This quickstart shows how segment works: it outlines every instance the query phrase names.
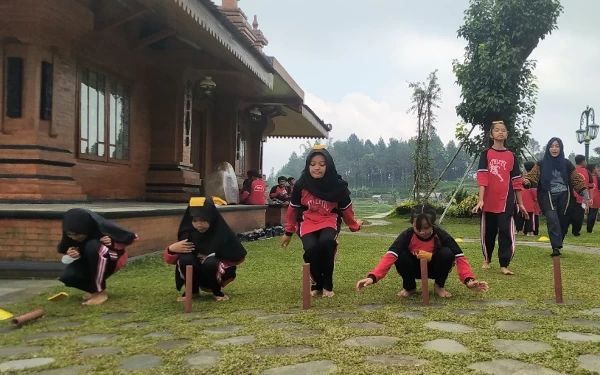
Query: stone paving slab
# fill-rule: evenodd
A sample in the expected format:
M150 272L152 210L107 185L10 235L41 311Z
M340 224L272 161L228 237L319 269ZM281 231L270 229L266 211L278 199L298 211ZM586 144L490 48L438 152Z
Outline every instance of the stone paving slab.
M588 371L600 373L600 356L598 355L593 355L589 354L591 355L580 355L578 358L579 363L580 367Z
M492 342L496 350L506 353L515 354L531 354L543 352L552 349L552 346L546 343L533 341L517 340L509 340L497 339Z
M56 360L53 358L34 358L30 359L26 359L9 361L0 363L0 372L7 372L14 371L25 370L46 365L53 363Z
M263 356L304 356L316 353L318 351L315 348L306 346L289 346L285 347L281 347L263 348L255 349L254 352L255 354Z
M472 301L471 304L482 306L507 307L518 306L526 304L525 303L525 301L519 300L482 300L480 301Z
M13 356L24 355L33 353L38 352L44 349L44 346L8 346L4 347L0 347L0 357L8 357Z
M383 354L381 355L373 355L366 358L367 363L383 366L407 366L414 367L423 365L429 362L414 356L406 355L391 355Z
M222 318L205 318L203 319L199 319L191 321L190 324L211 324L223 322L226 320Z
M583 313L589 315L593 315L600 316L600 308L596 308L587 310L580 311Z
M396 342L400 341L400 338L387 336L360 336L356 337L350 338L341 342L342 345L353 346L379 347L390 346L394 345Z
M448 339L435 339L437 340L428 341L423 343L423 348L427 350L432 350L448 354L467 353L468 349L458 342L454 340Z
M453 313L458 315L471 316L478 315L483 313L486 311L480 310L462 309L458 309L456 310L452 310Z
M163 350L171 350L180 348L189 344L190 344L190 340L184 339L181 339L177 340L168 340L160 342L156 344L156 347Z
M501 375L564 375L551 369L545 368L541 366L520 361L512 359L500 359L486 362L480 362L474 363L468 366L469 369L480 371L486 374Z
M150 326L150 323L146 322L135 322L131 323L124 324L118 327L118 328L123 329L132 329L145 328Z
M308 362L292 365L276 368L266 370L261 373L261 375L324 375L333 374L338 371L337 365L332 361L327 360L318 361Z
M326 319L348 319L355 318L359 317L359 315L354 313L330 313L328 314L320 315L319 318Z
M431 321L424 324L424 326L428 328L440 330L445 332L458 333L471 333L476 331L476 329L472 327L462 324L450 322L443 322Z
M556 333L558 338L566 341L577 342L600 342L600 335L588 333L572 332L566 331L560 331Z
M296 314L275 314L273 315L261 316L256 318L257 321L268 321L285 319L290 318L296 316Z
M91 365L76 365L62 368L46 370L45 371L37 372L28 375L79 375L89 371L94 367Z
M218 351L206 349L193 354L191 354L185 357L185 361L187 365L196 368L209 368L214 366L220 361L221 357L221 353Z
M104 342L116 339L118 337L117 335L103 334L92 334L90 335L82 336L73 340L75 341L82 344L95 344Z
M494 326L496 328L504 331L511 332L523 332L528 331L534 328L535 326L533 323L525 321L497 321Z
M153 368L158 367L163 365L163 361L159 356L146 354L138 354L130 357L126 358L121 362L120 369L132 371L133 370L140 370Z
M300 338L316 336L325 334L325 331L317 329L302 329L298 330L290 331L285 332L285 335L291 338Z
M160 338L169 339L174 337L174 335L172 333L167 331L162 331L164 332L153 332L145 335L142 337L149 338Z

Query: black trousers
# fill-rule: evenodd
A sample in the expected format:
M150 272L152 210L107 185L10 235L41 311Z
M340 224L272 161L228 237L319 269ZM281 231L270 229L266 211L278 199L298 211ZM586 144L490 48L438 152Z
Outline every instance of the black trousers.
M534 212L528 212L529 219L525 219L520 213L515 214L514 216L516 231L518 232L522 232L525 234L530 233L534 233L538 232L539 219L539 215L534 215Z
M581 204L573 201L571 205L569 223L572 227L572 234L576 236L580 235L581 230L583 225L585 215L585 211Z
M514 239L515 234L514 229L515 225L512 213L505 212L501 213L497 213L483 212L481 216L481 241L484 260L489 263L491 261L496 241L496 237L498 237L498 253L499 263L501 267L508 267L514 255L515 250Z
M124 250L117 251L109 249L102 244L97 240L88 240L79 250L80 258L76 260L68 265L59 279L65 286L75 288L90 293L97 293L106 289L106 280L115 273L119 258L124 255Z
M310 264L310 270L312 282L311 290L324 290L333 291L333 275L337 244L337 236L338 232L332 228L325 228L318 231L309 233L301 237L304 250L304 262Z
M569 192L565 192L558 194L552 195L544 201L548 200L546 204L540 205L546 218L549 238L553 249L562 249L563 245L563 241L567 233L570 219L570 207L567 207L567 203L569 199Z
M589 208L588 214L587 217L587 228L586 228L588 233L592 233L598 216L598 213L599 209L597 208Z
M197 254L192 253L180 254L175 271L176 286L179 291L185 285L186 267L190 264L193 268L193 272L192 289L194 294L199 293L200 289L212 292L216 296L223 296L222 288L236 277L236 266L224 268L219 260L214 256L209 257L200 262ZM185 290L183 295L185 296Z
M454 263L455 259L454 253L448 248L442 247L434 253L430 262L428 262L428 278L433 279L438 286L443 288ZM416 279L421 279L420 260L408 251L401 251L395 265L397 271L403 279L403 290L411 291L416 289Z
M539 220L540 216L541 215L533 213L533 217L532 226L533 224L532 230L533 234L537 236L539 233Z

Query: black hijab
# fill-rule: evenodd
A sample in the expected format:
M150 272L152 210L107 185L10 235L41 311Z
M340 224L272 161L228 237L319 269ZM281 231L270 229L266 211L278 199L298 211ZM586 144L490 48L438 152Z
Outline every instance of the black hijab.
M129 231L93 212L86 209L76 208L68 210L64 215L62 225L62 239L58 246L58 251L62 253L72 246L79 246L82 244L65 235L68 231L77 234L84 234L87 236L86 240L93 239L99 240L101 237L106 236L110 237L112 241L127 245L131 245L137 236L135 233Z
M307 155L305 167L300 177L296 182L294 189L304 189L314 196L325 201L338 203L348 200L350 195L348 188L348 183L344 181L337 171L332 157L328 151L324 148L315 148ZM326 171L322 178L316 179L311 176L309 171L311 159L317 154L322 155L326 161Z
M559 171L563 179L563 181L568 187L569 181L567 173L567 168L566 166L568 161L565 157L563 143L561 139L553 136L548 142L546 147L544 156L541 162L541 185L549 191L554 172L555 170ZM550 154L549 149L554 141L557 141L560 147L560 153L558 156L554 157Z
M230 261L237 262L245 258L247 252L235 234L228 225L223 218L212 200L201 197L192 197L190 201L179 227L178 236L179 241L186 239L190 242L194 243L195 251L193 252L208 255L214 253L216 257ZM195 229L192 224L192 217L197 217L205 221L209 222L210 226L206 232L202 233Z

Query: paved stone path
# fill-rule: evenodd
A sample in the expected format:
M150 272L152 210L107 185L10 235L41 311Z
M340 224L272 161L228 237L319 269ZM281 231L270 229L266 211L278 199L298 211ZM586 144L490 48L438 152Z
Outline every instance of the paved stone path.
M310 338L324 335L327 331L309 328L309 324L285 321L302 314L276 314L260 309L233 312L262 323L271 334L280 334L289 339L289 346L263 346L260 336L244 335L245 326L226 324L227 318L206 316L206 312L192 315L188 323L215 346L194 352L192 339L179 338L171 331L153 331L142 336L159 352L137 353L121 359L118 364L120 370L126 372L163 367L166 354L173 350L183 350L189 354L181 358L183 366L196 369L209 369L219 365L223 355L220 350L249 350L257 357L286 357L297 364L263 370L262 374L270 375L311 374L329 374L338 371L340 364L330 360L307 361L308 357L324 355ZM325 308L316 311L316 316L329 324L347 328L350 334L337 342L351 350L358 347L395 349L402 344L402 336L387 335L394 323L364 321L365 317L378 317L382 314L397 317L397 321L418 320L409 324L418 324L428 329L443 332L453 338L440 338L419 343L423 349L450 355L474 355L468 347L470 336L478 331L474 326L447 320L432 320L425 311L394 311L395 305L359 305L355 312L333 312ZM119 335L104 333L79 334L76 328L82 323L68 318L60 318L45 327L50 331L25 334L21 345L0 347L0 372L23 371L56 363L57 359L46 356L44 350L53 343L53 339L70 340L83 346L78 352L80 357L96 363L100 357L113 356L123 352L123 346L118 346ZM556 319L557 313L544 309L523 309L524 300L480 300L471 302L475 306L483 306L508 312L506 316L515 319L530 317L542 318L534 323L521 320L500 320L488 323L487 328L506 332L488 342L490 350L507 355L551 355L554 345L520 337L518 333L533 330L538 323L543 327L545 318ZM555 332L556 340L573 346L600 342L600 308L579 309L580 318L565 319L563 329ZM467 367L484 373L499 375L531 374L554 375L559 372L527 362L514 359L500 359L491 361L472 363ZM429 360L426 355L422 357L398 354L374 354L360 358L367 365L402 367L402 371L410 372L409 368L426 365ZM135 317L135 313L113 313L101 316L113 327L120 330L138 330L152 327L152 322L121 322ZM94 364L49 369L33 374L44 375L77 375L94 369ZM600 355L584 352L577 359L579 368L600 373ZM449 319L472 319L490 310L483 309L448 309ZM578 331L570 331L568 326L579 327ZM61 326L67 330L56 331ZM362 319L354 322L349 319Z

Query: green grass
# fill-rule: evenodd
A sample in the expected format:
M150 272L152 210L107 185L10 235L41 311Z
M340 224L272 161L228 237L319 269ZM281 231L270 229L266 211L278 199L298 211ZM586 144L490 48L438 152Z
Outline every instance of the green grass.
M600 330L567 325L564 320L571 317L600 318L584 315L580 310L600 306L600 291L596 286L600 277L600 268L588 266L599 262L596 256L569 252L563 261L564 298L581 300L584 304L559 306L544 304L544 300L553 298L551 259L543 249L521 246L512 266L516 276L508 277L499 274L496 259L490 271L479 270L481 259L479 245L464 243L464 249L478 278L489 281L491 288L487 294L474 294L459 283L455 271L450 275L447 288L455 297L442 301L445 307L428 309L408 307L407 303L419 303L420 297L414 296L408 300L401 300L395 295L401 287L401 280L393 268L386 279L360 293L354 292L355 283L373 268L391 243L391 238L342 235L335 276L335 297L331 299L313 298L314 310L300 312L285 321L303 323L307 328L324 330L326 335L307 338L286 336L283 330L268 329L268 322L257 321L252 317L231 313L243 309L265 309L272 313L286 313L291 308L300 306L302 250L297 236L286 250L279 248L277 239L248 243L248 260L238 268L238 278L225 289L231 301L218 303L205 296L194 301L194 310L207 313L200 317L182 317L183 306L175 302L178 293L174 288L173 267L163 263L161 256L151 256L133 263L109 280L110 299L106 304L95 307L80 306L82 293L71 289L69 299L48 303L47 297L66 288L57 288L29 301L11 306L10 311L19 314L40 307L46 309L46 317L19 330L0 334L1 345L21 345L23 335L52 331L51 324L61 318L85 323L81 328L66 328L73 336L41 340L34 343L47 346L38 356L50 356L57 360L50 368L90 363L95 366L93 374L117 374L120 361L133 354L154 354L162 357L164 366L139 373L146 374L259 374L267 368L329 358L337 363L340 374L475 374L464 367L474 362L505 358L513 358L540 365L573 375L590 374L578 368L577 356L581 354L600 354L598 343L570 343L556 339L558 329L600 334ZM98 346L118 346L124 349L116 355L100 358L83 358L78 354L83 348L95 346L78 344L72 341L74 337L93 333L106 333L120 335L118 339ZM490 342L499 338L543 341L552 345L553 350L539 354L513 355L498 353ZM429 360L425 366L401 370L365 364L365 356L374 354L406 354ZM541 308L553 311L557 315L537 317L514 314L512 307L499 308L474 306L469 302L483 299L522 299L528 304L517 308ZM203 349L219 350L223 355L218 365L210 369L188 371L183 364L185 356ZM342 340L359 335L388 335L402 338L395 346L378 348L357 348L340 345ZM255 355L254 349L286 345L304 345L316 347L319 352L310 356L269 357ZM440 338L456 339L471 351L466 354L444 355L422 349L421 342ZM163 351L154 346L161 340L142 338L146 333L168 329L179 339L189 339L190 344L171 351ZM426 328L422 325L431 320L460 322L477 328L477 334L451 334ZM494 321L511 319L533 321L537 326L530 332L504 332L493 328ZM257 340L244 346L224 347L213 344L216 339L254 334ZM209 335L202 332L203 327L223 324L244 325L243 330L227 335ZM389 327L382 331L362 331L344 327L345 322L376 321ZM333 320L318 319L325 311L359 313L357 318ZM110 312L135 312L133 316L122 321L101 320L101 315ZM425 318L411 320L399 317L394 313L409 310L425 311ZM474 316L457 316L450 311L459 308L484 309L485 313ZM117 328L122 324L136 321L149 322L151 327L125 330ZM190 320L206 317L222 317L225 323L191 324ZM383 310L368 312L356 311L360 304L383 304ZM29 358L25 355L9 359Z
M376 202L372 199L366 198L357 198L353 200L353 209L357 218L362 218L377 214L391 212L393 205L385 204L380 204Z

